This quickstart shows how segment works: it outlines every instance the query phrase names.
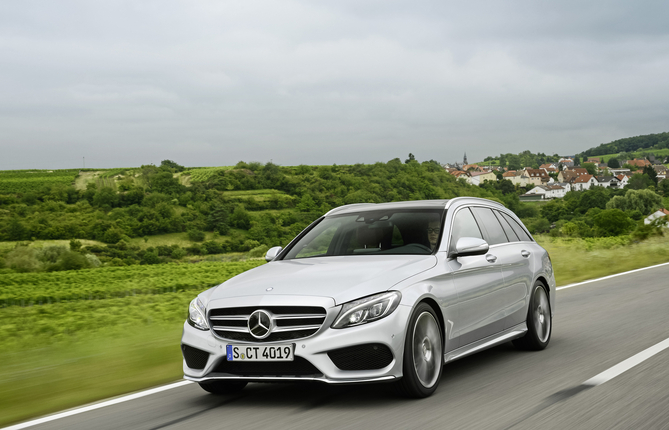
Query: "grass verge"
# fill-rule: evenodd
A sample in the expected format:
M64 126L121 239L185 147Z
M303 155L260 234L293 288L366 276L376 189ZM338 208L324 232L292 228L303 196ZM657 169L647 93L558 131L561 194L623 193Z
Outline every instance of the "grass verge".
M564 285L610 275L662 263L669 262L669 240L665 237L655 237L639 243L627 244L627 237L614 238L580 239L551 238L547 236L541 235L534 238L548 251L554 267L556 281L558 285Z

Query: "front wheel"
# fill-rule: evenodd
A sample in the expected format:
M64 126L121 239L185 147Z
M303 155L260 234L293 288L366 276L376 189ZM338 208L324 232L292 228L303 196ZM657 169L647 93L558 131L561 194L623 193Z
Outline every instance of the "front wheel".
M550 305L546 288L539 280L534 285L530 299L530 303L526 322L528 330L526 334L521 338L514 340L513 343L518 349L527 350L544 350L549 343L552 331L552 321Z
M415 398L423 398L432 395L440 382L443 364L443 350L441 329L434 311L427 303L420 303L412 313L405 340L403 370L403 377L398 381L397 386L402 395Z
M213 381L200 382L199 384L201 388L210 393L218 395L227 395L234 394L242 390L248 383L244 381L226 380L211 380Z

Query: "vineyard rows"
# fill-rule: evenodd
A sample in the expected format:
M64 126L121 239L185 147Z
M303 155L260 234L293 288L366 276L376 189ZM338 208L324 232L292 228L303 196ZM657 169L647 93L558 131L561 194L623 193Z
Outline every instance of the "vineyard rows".
M116 267L105 267L96 269L45 273L15 273L3 274L0 278L0 306L16 306L21 307L62 302L99 300L139 295L150 295L188 291L194 294L216 285L240 273L260 265L263 261L254 261L222 263L175 264Z
M189 170L183 174L190 174L190 180L192 183L199 182L204 182L208 180L217 173L221 171L229 170L233 167L213 167L209 168L200 168Z
M79 169L67 169L65 170L22 170L0 171L0 194L19 193L24 193L37 190L44 186L58 184L69 185L73 183L79 172Z

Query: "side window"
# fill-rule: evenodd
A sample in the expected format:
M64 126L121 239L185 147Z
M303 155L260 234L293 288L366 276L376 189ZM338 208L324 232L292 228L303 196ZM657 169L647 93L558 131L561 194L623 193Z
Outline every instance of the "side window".
M519 239L517 235L509 224L499 211L493 210L494 213L498 219L498 220L502 226L510 242L514 242L519 241Z
M480 207L474 207L472 209L476 215L482 222L486 231L488 236L487 240L490 246L492 245L509 242L499 222L493 213L491 209Z
M532 241L531 237L527 234L525 230L512 218L509 215L502 213L503 216L509 223L520 239L522 241Z
M473 237L483 239L478 225L469 208L465 208L458 211L455 216L451 234L450 249L455 249L455 246L458 240L463 237Z

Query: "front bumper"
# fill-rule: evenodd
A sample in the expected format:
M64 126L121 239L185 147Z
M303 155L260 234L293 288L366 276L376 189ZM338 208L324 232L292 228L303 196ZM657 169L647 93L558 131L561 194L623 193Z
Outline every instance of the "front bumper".
M226 348L228 344L256 346L270 343L252 343L225 340L214 336L211 330L206 331L198 330L185 321L181 344L207 353L202 363L207 362L200 370L189 367L185 358L183 362L184 379L198 382L217 380L239 380L261 382L300 381L317 381L334 384L342 384L389 381L402 376L402 362L406 325L411 313L411 307L401 305L390 315L380 320L356 327L341 329L329 328L342 307L334 306L332 299L315 297L300 300L300 305L311 306L321 306L326 309L327 315L322 327L311 337L284 342L271 343L273 345L295 344L295 358L304 359L314 367L316 371L307 375L294 375L272 371L272 363L262 362L262 367L269 370L247 374L243 372L225 373L217 369L221 363L227 361ZM336 366L327 352L342 348L370 344L384 344L392 353L393 358L387 366L379 369L357 370L343 370ZM262 305L295 305L295 296L273 296L271 300L263 299ZM249 303L249 297L226 301L226 307L249 306L258 303ZM245 363L246 368L253 368L252 363Z

